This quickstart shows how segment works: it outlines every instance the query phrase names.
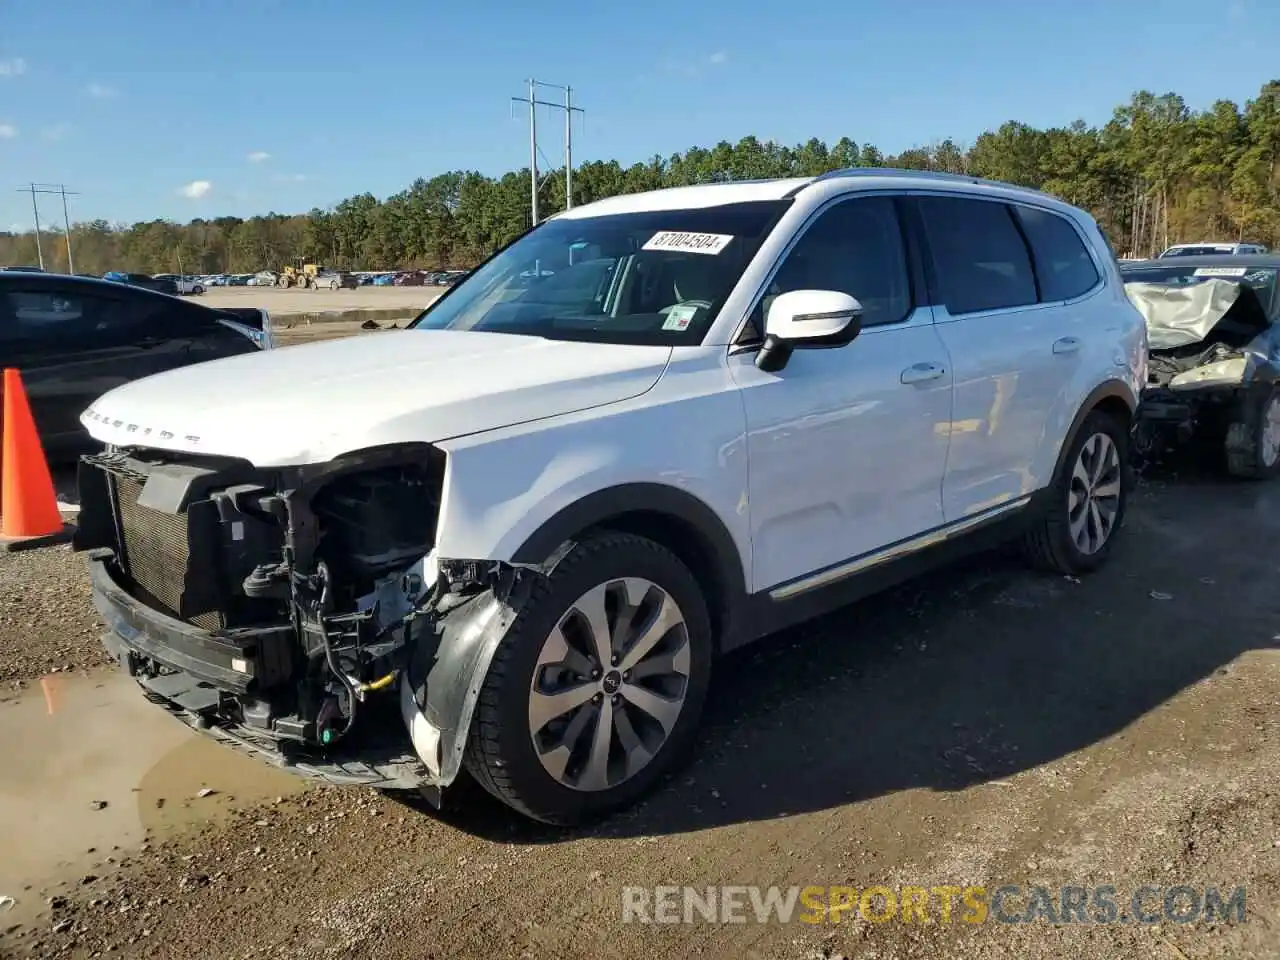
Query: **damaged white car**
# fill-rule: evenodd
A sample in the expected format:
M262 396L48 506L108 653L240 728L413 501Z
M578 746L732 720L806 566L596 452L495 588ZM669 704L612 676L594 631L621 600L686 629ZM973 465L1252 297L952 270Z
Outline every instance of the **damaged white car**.
M1150 350L1148 381L1134 432L1138 455L1156 461L1168 450L1189 445L1224 463L1231 475L1264 480L1280 474L1280 293L1278 256L1186 256L1121 266L1128 295L1147 322Z
M82 418L107 451L82 460L78 548L90 552L95 601L110 629L105 640L148 697L207 734L301 773L333 781L426 791L435 798L465 770L512 808L543 821L569 823L631 803L691 747L715 656L986 544L1021 537L1032 560L1063 573L1082 574L1103 565L1124 521L1131 422L1145 370L1145 330L1090 216L1043 194L961 177L867 170L794 180L717 184L607 199L554 216L478 267L406 329L298 346L156 376L107 393Z

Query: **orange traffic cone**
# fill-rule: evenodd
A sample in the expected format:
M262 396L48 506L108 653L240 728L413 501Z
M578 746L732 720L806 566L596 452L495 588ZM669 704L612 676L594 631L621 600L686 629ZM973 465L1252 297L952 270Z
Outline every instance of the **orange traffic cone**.
M5 368L3 375L3 431L0 454L0 550L11 551L64 542L69 536L59 512L52 480L18 370Z

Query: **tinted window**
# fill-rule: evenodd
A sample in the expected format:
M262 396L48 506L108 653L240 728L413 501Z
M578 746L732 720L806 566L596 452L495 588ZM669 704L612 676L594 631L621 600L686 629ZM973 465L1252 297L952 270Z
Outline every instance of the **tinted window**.
M1037 300L1035 280L1026 246L1008 207L1000 203L969 199L924 197L919 202L940 294L949 312L954 315L1034 304Z
M31 343L54 340L66 340L69 349L75 344L66 338L95 334L109 325L110 303L99 299L56 290L5 290L0 296L4 305L0 312L0 341Z
M893 323L904 320L912 310L912 299L902 233L893 199L888 197L866 197L842 202L824 212L801 237L776 272L754 322L758 326L773 299L779 294L801 289L833 290L849 294L863 304L863 326Z
M1099 275L1087 250L1074 227L1064 218L1045 211L1027 207L1015 207L1034 256L1036 272L1040 286L1040 300L1045 301L1068 300L1086 293L1098 283Z

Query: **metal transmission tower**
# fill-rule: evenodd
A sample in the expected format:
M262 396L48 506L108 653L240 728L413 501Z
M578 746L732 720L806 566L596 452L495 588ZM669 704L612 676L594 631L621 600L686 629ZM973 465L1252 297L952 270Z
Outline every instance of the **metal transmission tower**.
M64 216L65 238L68 260L68 273L74 273L74 265L72 255L72 246L67 197L80 195L73 191L68 191L63 184L44 184L32 183L27 186L19 188L19 192L30 192L32 200L36 242L39 267L43 269L44 265L38 208L37 195L42 194L57 195L61 196Z
M536 109L539 105L565 111L565 169L566 209L572 208L572 117L574 113L585 113L583 109L572 105L572 87L548 83L530 79L528 83L529 92L527 97L511 97L513 102L527 103L529 107L530 129L531 195L531 225L536 226L539 220L538 205L539 182L537 158L538 154ZM565 99L562 104L537 99L536 93L538 86L563 90Z

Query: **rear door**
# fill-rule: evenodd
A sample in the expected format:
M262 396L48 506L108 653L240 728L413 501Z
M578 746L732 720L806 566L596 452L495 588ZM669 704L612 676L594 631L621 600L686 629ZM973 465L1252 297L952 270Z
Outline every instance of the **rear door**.
M936 329L946 345L955 369L954 407L942 504L948 523L1030 494L1050 480L1034 474L1043 446L1056 442L1064 409L1073 403L1072 385L1090 346L1088 310L1069 300L1099 285L1100 277L1072 225L1055 214L994 199L953 196L920 196L917 201L926 240L934 290ZM1076 243L1069 249L1063 231ZM1035 250L1028 237L1039 241Z

